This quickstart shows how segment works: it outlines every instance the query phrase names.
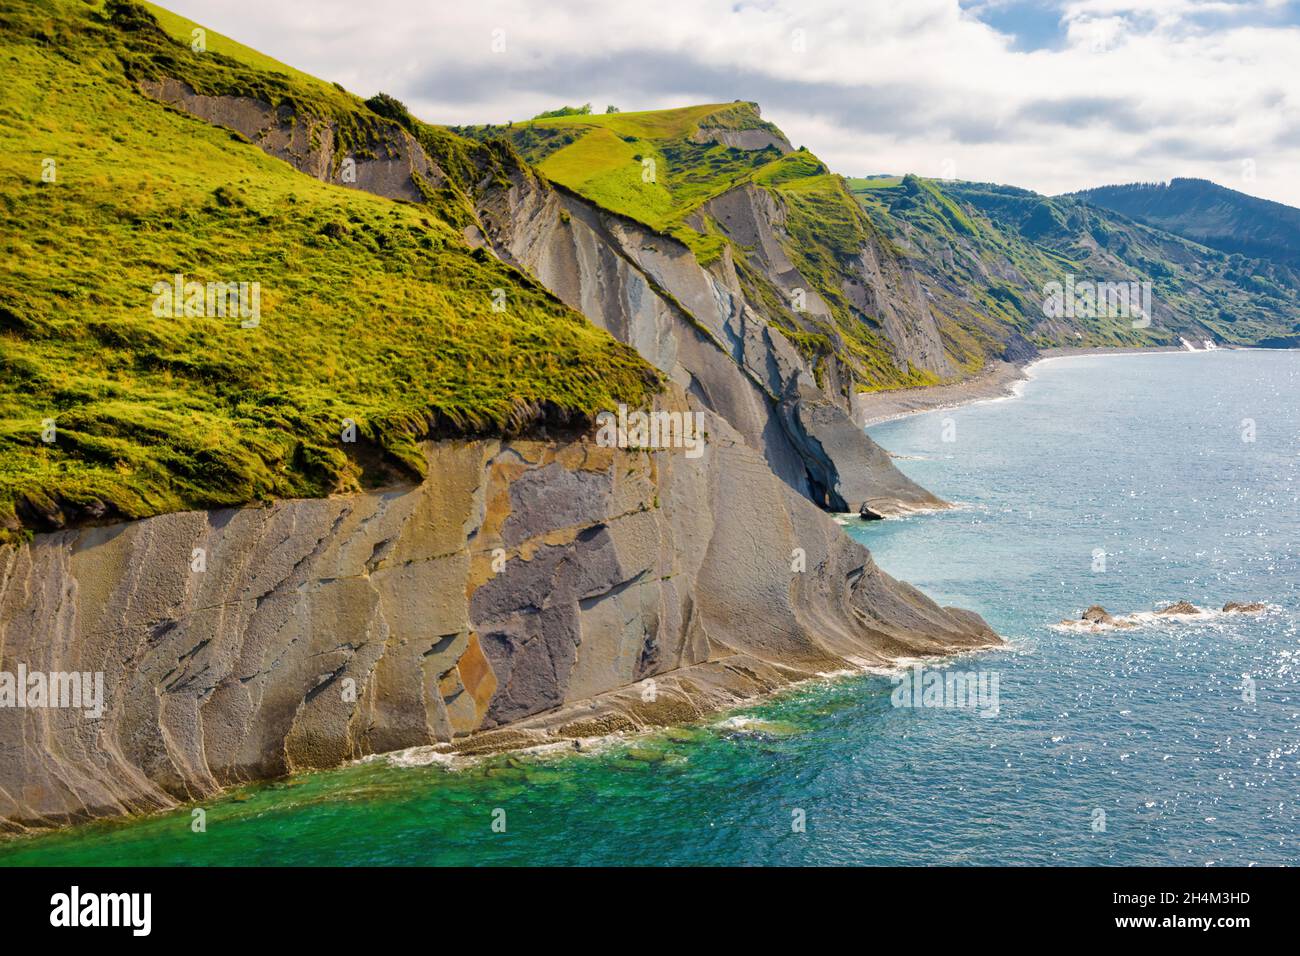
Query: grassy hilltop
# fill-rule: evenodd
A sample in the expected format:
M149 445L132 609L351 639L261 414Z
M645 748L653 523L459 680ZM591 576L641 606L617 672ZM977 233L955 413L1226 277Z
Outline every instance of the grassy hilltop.
M641 358L564 306L531 279L468 247L436 206L400 203L320 183L235 136L142 97L133 82L150 71L183 76L200 90L257 90L276 103L302 98L327 107L364 138L367 123L384 122L355 97L209 34L209 53L190 51L188 20L163 16L186 44L162 32L142 7L64 0L0 0L0 53L7 65L0 108L0 207L5 252L0 262L0 536L101 517L130 517L291 496L317 496L424 470L416 442L427 435L517 432L545 422L583 421L600 407L645 401L657 378ZM153 286L181 272L189 280L260 283L261 326L242 329L238 318L155 317ZM361 439L353 445L340 440L343 419L356 421ZM492 310L493 289L506 290L507 311Z
M805 149L792 150L779 129L761 118L757 104L739 101L656 111L549 116L507 125L456 128L456 132L485 141L504 137L547 178L598 205L682 241L707 266L728 247L751 301L762 304L765 317L814 363L833 354L850 366L862 390L930 384L939 381L933 374L896 362L879 317L853 307L844 280L859 271L858 258L866 247L881 240L879 232L849 191L845 180ZM710 200L747 185L768 192L784 211L784 252L832 313L829 321L793 313L787 294L772 283L744 246L733 240L705 208ZM718 140L716 131L765 133L771 142L755 148L737 149ZM653 180L646 181L646 160L652 161Z
M468 127L463 132L483 138L504 135L549 179L606 207L675 237L691 247L703 262L711 261L721 250L724 240L713 231L688 224L686 219L706 201L752 178L756 171L781 157L778 148L760 150L749 156L715 143L696 143L691 137L700 126L734 129L767 129L779 136L779 131L760 120L752 103L698 105L679 109L592 115L564 115L539 118L515 127ZM653 178L646 177L646 160L653 162Z

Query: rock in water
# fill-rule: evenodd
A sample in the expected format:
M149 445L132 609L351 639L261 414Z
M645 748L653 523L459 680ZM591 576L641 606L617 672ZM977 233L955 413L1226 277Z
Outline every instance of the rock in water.
M1157 609L1156 614L1161 615L1176 615L1199 614L1201 609L1186 601L1180 601L1158 610Z
M1256 613L1264 611L1267 607L1264 603L1258 602L1240 603L1242 602L1229 601L1223 606L1222 610L1226 613Z
M1083 612L1081 619L1095 623L1101 623L1108 624L1112 623L1112 617L1108 611L1103 607L1099 605L1093 605Z

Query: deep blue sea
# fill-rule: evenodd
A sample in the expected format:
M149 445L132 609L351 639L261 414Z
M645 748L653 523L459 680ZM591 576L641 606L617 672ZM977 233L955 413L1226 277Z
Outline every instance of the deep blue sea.
M467 769L373 763L245 789L206 805L206 832L192 833L192 810L0 842L0 864L1261 864L1300 864L1300 353L1245 351L1056 359L1035 367L1021 397L910 417L870 429L905 471L960 509L845 529L871 547L880 565L944 603L975 608L1009 641L1008 649L958 658L946 666L998 677L998 714L985 717L972 709L894 707L889 674L856 676L811 686L735 715L621 744L592 755L499 758ZM1267 602L1267 613L1162 619L1140 614L1135 627L1092 630L1052 627L1096 602L1121 615L1149 611L1179 599L1216 610L1229 600Z

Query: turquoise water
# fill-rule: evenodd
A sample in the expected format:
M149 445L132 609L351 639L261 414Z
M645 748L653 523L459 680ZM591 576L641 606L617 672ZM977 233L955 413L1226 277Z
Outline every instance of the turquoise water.
M1010 649L959 658L951 667L998 673L999 714L985 719L969 709L894 708L888 676L863 676L817 685L744 712L753 719L672 731L597 754L544 759L505 757L467 770L370 764L249 789L207 805L207 832L192 833L190 810L0 843L0 864L800 864L853 863L1275 864L1300 862L1300 635L1296 632L1300 593L1300 352L1236 353L1071 358L1039 365L1022 398L917 416L871 430L913 478L963 507L956 511L849 528L886 568L940 600L977 609L1010 643ZM1089 633L1050 627L1095 602L1115 612L1145 611L1180 598L1216 609L1228 600L1262 600L1275 606L1270 612ZM1255 421L1255 442L1241 441L1246 418ZM805 812L806 832L792 830L793 811ZM1243 700L1243 675L1254 681L1254 701ZM493 832L495 810L504 811L505 832ZM1093 570L1096 549L1105 551L1105 570Z

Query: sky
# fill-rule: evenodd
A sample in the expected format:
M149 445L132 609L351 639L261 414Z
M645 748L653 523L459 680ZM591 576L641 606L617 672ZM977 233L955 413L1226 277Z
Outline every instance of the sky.
M843 175L898 173L1012 184L1051 194L1106 184L1196 177L1300 207L1300 0L365 0L165 0L164 5L267 54L365 96L382 90L404 101L424 121L447 124L502 123L563 105L652 109L740 99L758 101L765 116Z

